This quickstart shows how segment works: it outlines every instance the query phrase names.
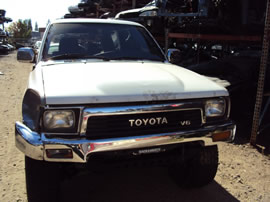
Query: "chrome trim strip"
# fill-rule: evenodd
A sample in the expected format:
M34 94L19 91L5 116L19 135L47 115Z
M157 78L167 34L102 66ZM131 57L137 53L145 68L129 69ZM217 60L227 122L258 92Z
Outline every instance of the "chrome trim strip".
M230 97L228 97L225 99L226 101L227 104L228 102L227 106L228 104L227 116L227 120L230 116L231 108L231 102Z
M197 109L201 111L201 120L202 124L206 123L206 117L204 116L204 112L202 108L198 107L191 107L193 103L191 102L187 102L189 103L179 103L161 104L149 105L127 106L111 107L89 108L84 109L83 113L81 129L80 135L85 136L87 128L87 122L89 117L94 116L100 116L107 115L105 116L117 115L121 115L149 113L168 112L176 111L193 110ZM197 105L201 104L202 105L203 103L196 102Z
M39 135L38 133L32 131L22 123L18 122L15 123L16 130L15 134L16 145L25 155L37 160L41 160L61 162L71 162L86 163L89 157L92 153L99 152L122 150L129 149L146 148L152 146L166 145L178 143L183 143L193 141L204 141L208 145L212 145L211 134L224 131L231 131L231 137L227 141L233 140L235 133L235 123L228 121L221 125L203 127L198 130L185 131L174 133L152 134L152 135L118 138L95 140L91 140L84 138L65 139L63 138L50 138L43 134ZM45 149L71 149L73 153L73 159L54 159L48 158L45 154Z

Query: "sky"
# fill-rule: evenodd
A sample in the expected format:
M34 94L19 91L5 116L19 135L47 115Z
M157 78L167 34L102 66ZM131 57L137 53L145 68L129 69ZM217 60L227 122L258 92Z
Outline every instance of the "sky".
M68 7L72 5L76 5L81 1L79 0L0 0L0 9L2 9L6 10L6 17L9 17L13 19L13 22L17 21L20 19L24 20L25 19L31 19L33 28L34 30L35 22L39 23L38 24L38 27L45 27L47 24L49 18L52 22L52 20L63 17L67 12L68 14ZM7 27L12 23L5 23L5 27Z

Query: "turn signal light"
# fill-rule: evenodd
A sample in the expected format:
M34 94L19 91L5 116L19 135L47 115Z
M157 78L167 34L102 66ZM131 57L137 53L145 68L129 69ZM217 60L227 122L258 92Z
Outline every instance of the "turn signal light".
M46 154L48 158L58 158L56 159L63 158L73 158L73 154L71 149L46 149Z
M231 135L231 131L223 131L225 132L220 132L212 134L212 138L213 142L220 141L225 141L230 139Z

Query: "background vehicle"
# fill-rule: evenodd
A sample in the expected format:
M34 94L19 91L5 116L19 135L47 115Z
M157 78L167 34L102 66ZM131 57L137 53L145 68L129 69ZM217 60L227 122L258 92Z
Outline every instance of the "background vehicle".
M1 25L0 30L0 54L7 54L11 51L15 49L14 48L10 43L9 45L7 40L8 38L8 33L5 31L4 24L5 23L11 22L13 20L10 18L5 16L6 12L5 10L1 9L0 10L0 27Z

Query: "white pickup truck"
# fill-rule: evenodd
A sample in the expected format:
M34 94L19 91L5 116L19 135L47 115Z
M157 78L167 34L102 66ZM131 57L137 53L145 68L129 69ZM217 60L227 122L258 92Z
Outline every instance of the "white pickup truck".
M60 181L65 169L72 167L78 172L82 169L89 169L106 164L111 165L116 164L143 163L167 166L170 174L178 185L189 187L196 187L205 185L214 179L218 165L218 153L216 141L232 141L235 134L235 124L229 120L230 106L230 100L227 90L204 77L181 67L172 64L168 61L173 58L173 50L168 50L168 60L152 36L142 25L131 22L118 20L84 19L61 19L53 22L47 27L37 58L31 48L23 48L18 50L17 59L23 62L35 62L23 100L22 107L23 122L16 122L15 127L16 147L25 154L26 180L28 197L29 201L42 200L46 196L57 198Z

